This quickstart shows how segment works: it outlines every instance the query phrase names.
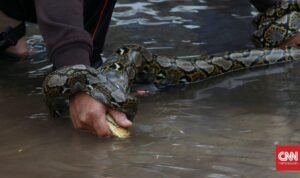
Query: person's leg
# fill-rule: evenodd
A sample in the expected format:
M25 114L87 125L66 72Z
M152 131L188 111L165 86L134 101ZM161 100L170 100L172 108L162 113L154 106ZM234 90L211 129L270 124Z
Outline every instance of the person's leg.
M84 3L84 13L85 29L91 34L93 41L93 52L91 62L94 67L98 67L101 63L101 58L100 54L102 53L105 41L105 39L109 26L110 21L112 14L116 1L117 0L85 0Z
M35 10L34 5L34 0L12 0L8 1L1 1L0 4L0 32L4 31L9 27L15 28L23 22L26 21L35 22L36 20ZM16 55L20 57L24 57L28 55L28 50L26 44L25 38L23 37L18 40L18 41L15 46L8 47L5 51L5 52L10 53Z

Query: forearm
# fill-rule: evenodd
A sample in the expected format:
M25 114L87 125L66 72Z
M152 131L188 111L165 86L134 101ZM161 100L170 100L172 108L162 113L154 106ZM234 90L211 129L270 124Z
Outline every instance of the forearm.
M60 68L60 67L78 64L90 65L90 55L92 51L92 41L90 35L84 30L83 13L83 0L65 0L61 1L43 0L35 0L38 22L40 29L48 48L50 60L54 63L54 68Z
M282 1L280 0L250 0L251 3L256 7L258 11L262 12L278 3Z

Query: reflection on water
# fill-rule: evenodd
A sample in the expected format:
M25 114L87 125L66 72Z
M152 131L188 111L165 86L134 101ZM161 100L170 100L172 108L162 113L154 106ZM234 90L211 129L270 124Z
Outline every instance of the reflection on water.
M252 71L237 72L190 86L169 88L151 97L140 97L140 108L132 132L133 136L129 140L99 139L81 132L74 131L69 121L48 119L47 111L43 104L40 87L45 74L51 70L51 65L35 58L35 60L13 63L6 60L1 62L0 95L0 142L0 169L2 177L103 177L107 178L156 177L168 178L189 177L218 178L288 177L293 178L300 176L297 172L293 173L275 172L274 167L275 163L274 154L275 144L300 144L299 122L297 119L300 115L300 95L298 91L300 87L299 63L262 68ZM209 53L253 47L250 42L250 35L252 31L251 20L256 13L247 1L219 0L206 1L202 0L175 1L167 0L147 0L136 2L125 0L119 2L116 7L106 45L105 57L121 44L131 42L142 44L155 53L164 55L185 57ZM37 35L32 40L40 40Z

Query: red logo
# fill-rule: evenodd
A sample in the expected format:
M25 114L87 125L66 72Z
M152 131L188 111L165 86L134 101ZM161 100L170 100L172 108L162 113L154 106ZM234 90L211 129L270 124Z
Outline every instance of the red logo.
M300 146L283 146L280 145L276 146L276 170L281 171L293 171L300 170Z

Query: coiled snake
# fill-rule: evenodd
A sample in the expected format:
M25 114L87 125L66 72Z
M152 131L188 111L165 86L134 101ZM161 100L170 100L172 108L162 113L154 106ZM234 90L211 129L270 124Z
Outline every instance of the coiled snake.
M151 53L145 48L139 45L125 45L118 49L100 68L96 69L82 65L76 65L62 68L51 73L46 78L43 85L43 92L45 96L47 106L52 114L60 117L68 115L67 102L69 97L75 93L84 91L97 100L116 110L126 113L129 119L133 119L137 111L137 102L135 98L130 95L130 91L129 82L146 82L153 83L158 87L173 85L194 83L202 80L229 72L259 66L292 61L300 59L300 49L293 47L289 47L282 49L275 47L299 32L300 22L299 4L295 1L285 1L269 9L264 13L259 15L255 22L257 29L254 33L254 41L261 47L269 47L258 49L246 50L238 52L227 52L222 55L202 56L195 58L183 59L158 56ZM120 130L112 132L125 132L116 136L123 137L127 137L127 132L120 128L110 119L109 123L112 129L116 128Z

